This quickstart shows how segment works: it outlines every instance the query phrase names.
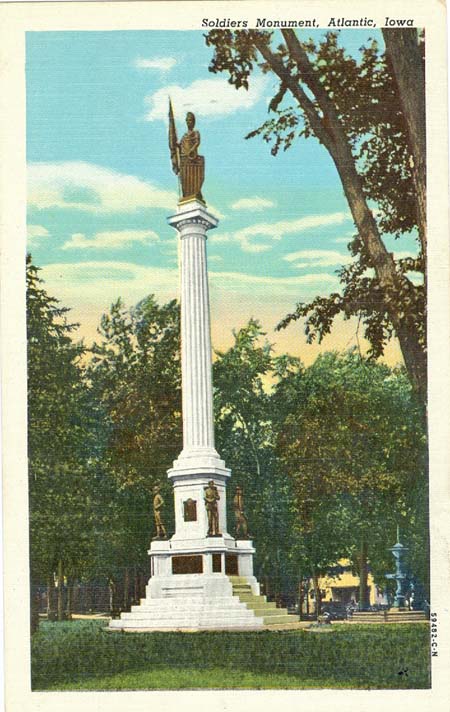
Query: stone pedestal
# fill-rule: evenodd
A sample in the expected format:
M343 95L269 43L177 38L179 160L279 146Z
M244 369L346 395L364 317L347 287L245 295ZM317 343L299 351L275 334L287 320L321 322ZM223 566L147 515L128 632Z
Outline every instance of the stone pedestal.
M136 630L242 628L260 628L265 622L235 594L229 577L242 577L252 596L259 596L259 585L253 574L253 547L251 541L236 540L227 533L226 508L226 485L231 473L215 449L212 386L212 364L206 247L207 231L216 227L218 222L199 200L179 203L177 214L167 220L177 230L181 244L181 324L182 370L183 450L167 474L173 485L175 514L175 533L169 541L153 541L150 548L151 576L142 603L109 624L111 629ZM204 499L205 488L212 479L219 493L218 506L219 536L208 536L208 519Z

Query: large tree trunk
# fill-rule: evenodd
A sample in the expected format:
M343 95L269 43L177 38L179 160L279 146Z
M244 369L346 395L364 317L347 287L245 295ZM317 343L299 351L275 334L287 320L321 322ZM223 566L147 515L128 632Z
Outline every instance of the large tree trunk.
M73 591L73 580L68 577L67 586L67 594L66 607L66 611L65 615L67 620L72 620L72 613Z
M50 622L56 620L55 592L54 582L53 575L49 575L47 581L47 618Z
M30 582L30 630L32 635L38 630L39 624L39 618L40 598L39 593L35 587L34 587L32 582Z
M270 582L271 584L270 579L268 575L264 575L264 592L266 597L269 598L272 594L272 592Z
M302 577L300 577L300 580L298 585L299 603L299 618L302 619L304 612L303 610L304 606L304 586Z
M366 610L369 606L370 602L368 600L368 563L367 559L368 555L368 547L366 539L364 537L361 542L359 561L359 577L360 581L359 606L359 610Z
M282 30L291 57L297 65L301 78L300 82L284 64L279 57L273 54L265 38L256 32L253 36L255 45L273 71L292 94L307 117L313 131L318 139L328 150L336 166L359 235L368 253L384 296L384 306L397 335L407 371L414 386L424 401L426 397L426 359L424 347L415 328L407 323L404 316L396 304L396 297L402 288L412 287L406 277L397 274L393 257L387 250L382 239L372 212L369 207L363 189L362 181L357 171L350 144L337 114L334 104L321 84L316 71L293 30ZM318 111L316 106L304 90L302 81L314 95L322 115Z
M382 30L386 48L387 57L390 63L398 91L398 96L406 123L410 148L414 161L413 174L417 198L419 232L423 255L426 256L426 161L425 88L425 68L417 30L412 28L404 29L386 29Z
M413 385L423 401L426 401L427 379L427 365L426 352L414 325L408 324L405 317L396 305L399 292L409 284L406 278L397 274L393 257L386 249L379 233L375 220L364 196L361 179L357 172L348 142L341 137L341 141L337 143L329 150L334 161L340 177L358 233L371 256L371 260L383 292L385 308L388 313L399 342L406 369Z
M321 613L321 595L318 578L317 572L314 570L312 578L315 597L315 615L317 619Z
M57 615L58 621L64 621L65 618L64 613L64 582L63 567L63 563L61 559L59 559L58 564L57 583L58 581L57 594Z
M128 610L129 606L129 598L130 580L130 576L128 567L125 568L125 569L123 589L123 604L124 610Z
M118 599L117 584L114 578L110 576L108 581L109 593L109 605L110 613L111 617L115 618L119 616L120 612L120 607Z

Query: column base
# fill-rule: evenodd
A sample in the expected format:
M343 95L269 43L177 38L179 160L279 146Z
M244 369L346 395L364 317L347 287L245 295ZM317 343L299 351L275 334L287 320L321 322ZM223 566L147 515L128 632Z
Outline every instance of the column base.
M173 463L173 467L168 470L168 478L173 480L176 478L184 478L196 476L211 476L212 480L214 477L227 478L231 476L231 471L225 466L225 462L221 459L215 449L205 448L192 449L181 452L179 457Z

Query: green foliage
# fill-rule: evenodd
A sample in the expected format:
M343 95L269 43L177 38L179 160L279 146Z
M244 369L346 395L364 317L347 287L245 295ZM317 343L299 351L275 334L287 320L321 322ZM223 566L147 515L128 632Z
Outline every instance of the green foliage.
M306 370L298 366L279 379L273 396L272 409L277 416L278 452L282 465L292 479L298 517L297 521L300 549L299 554L307 569L316 568L323 571L342 556L356 558L361 541L368 541L370 558L375 575L382 585L384 574L392 568L392 558L386 547L394 542L396 523L400 524L404 537L413 543L415 553L414 568L425 583L428 577L426 550L427 531L426 520L427 505L426 436L421 407L404 372L365 360L353 351L346 354L329 353L322 355Z
M95 567L98 573L113 579L122 576L124 569L135 565L146 572L148 568L148 545L152 535L152 487L160 481L165 502L164 520L170 529L173 524L171 488L167 482L166 472L181 450L181 383L179 341L179 307L175 300L161 306L150 296L128 311L120 299L112 305L109 313L102 316L99 332L100 340L93 345L87 373L93 396L101 413L104 436L104 447L102 457L102 474L97 481L99 502L104 502L102 536L98 538Z
M214 398L217 442L219 451L232 471L232 481L228 498L229 509L228 513L229 531L233 533L234 517L232 506L233 487L239 484L244 490L245 509L249 522L249 532L257 542L257 549L255 565L258 576L263 579L268 577L276 592L295 589L296 577L296 565L290 556L291 510L290 482L279 467L275 451L276 437L268 379L272 376L275 362L270 344L263 340L264 334L258 321L251 319L247 325L234 334L234 344L226 353L218 353L214 366Z
M32 689L73 689L86 686L95 689L96 676L112 676L121 673L153 672L154 687L163 687L170 669L173 689L177 689L178 674L186 687L182 674L187 668L194 672L191 687L195 686L195 672L211 673L210 684L203 678L205 687L214 686L218 658L211 651L220 651L220 666L223 673L240 674L245 687L245 673L252 673L259 676L261 687L281 686L287 675L291 687L303 687L306 680L318 687L331 680L330 686L381 688L426 688L430 686L429 624L374 625L366 626L347 625L337 626L325 635L302 631L232 633L228 632L123 634L105 632L103 622L78 622L69 624L44 623L32 642Z
M166 471L181 449L181 379L179 345L179 308L175 300L160 307L153 296L149 296L128 312L120 299L112 306L109 314L103 315L99 331L101 341L93 345L88 375L91 380L94 394L103 409L108 428L107 450L108 464L118 483L124 487L137 485L148 489L161 478L165 478Z
M394 332L399 339L409 376L424 401L426 389L426 286L418 275L424 276L426 256L421 247L418 259L406 258L395 260L388 256L381 239L381 233L395 235L424 233L424 226L420 225L418 198L414 183L414 162L409 141L407 124L390 62L375 40L369 40L356 58L339 45L339 32L329 32L317 43L311 40L301 43L293 30L284 30L281 34L284 42L277 44L279 33L250 30L227 31L213 30L206 35L206 43L214 52L209 69L214 73L225 72L236 89L248 89L252 74L259 68L276 76L280 84L269 105L270 118L245 138L258 136L271 145L273 155L294 145L301 150L301 140L314 136L326 147L338 170L358 231L348 247L355 261L338 271L342 290L327 296L318 295L311 303L301 303L279 323L280 329L299 319L304 323L307 341L320 340L330 332L335 316L356 317L362 323L365 335L371 345L369 356L375 359L383 354L386 344ZM369 204L377 209L376 224L370 217ZM420 42L419 59L425 47ZM411 272L418 273L413 281Z
M27 258L27 324L28 346L28 439L31 573L33 581L44 581L51 575L58 559L63 559L67 573L80 572L90 554L91 532L91 491L90 487L91 463L98 453L96 425L90 406L89 394L83 381L81 358L84 352L83 346L72 343L71 334L76 325L67 321L67 310L46 293L30 255Z
M342 557L355 557L361 540L368 540L371 569L381 584L393 563L389 552L398 522L410 547L411 569L425 585L428 577L426 441L423 414L404 372L362 359L355 353L322 355L308 369L290 355L275 357L258 321L252 320L235 335L233 347L217 355L214 371L217 447L234 474L228 498L229 532L233 532L232 494L235 485L242 485L250 533L257 543L256 574L270 586L270 594L295 591L300 577L324 572ZM66 576L116 582L135 571L148 572L147 548L152 532L152 487L160 481L165 502L164 518L169 531L173 526L172 493L165 473L182 448L179 334L179 310L176 301L159 307L152 295L128 311L119 299L102 318L99 342L93 346L89 366L82 366L83 347L73 344L65 310L47 295L29 259L28 276L30 514L32 577L37 582L46 582L61 559Z

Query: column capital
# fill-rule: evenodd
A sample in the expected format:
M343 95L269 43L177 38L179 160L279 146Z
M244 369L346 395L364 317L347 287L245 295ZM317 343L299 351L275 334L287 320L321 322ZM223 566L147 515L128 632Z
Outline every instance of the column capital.
M205 232L210 229L216 228L219 222L217 218L207 211L206 207L201 202L193 200L188 202L179 204L177 213L167 218L169 224L180 232L184 227L191 225L201 226Z

